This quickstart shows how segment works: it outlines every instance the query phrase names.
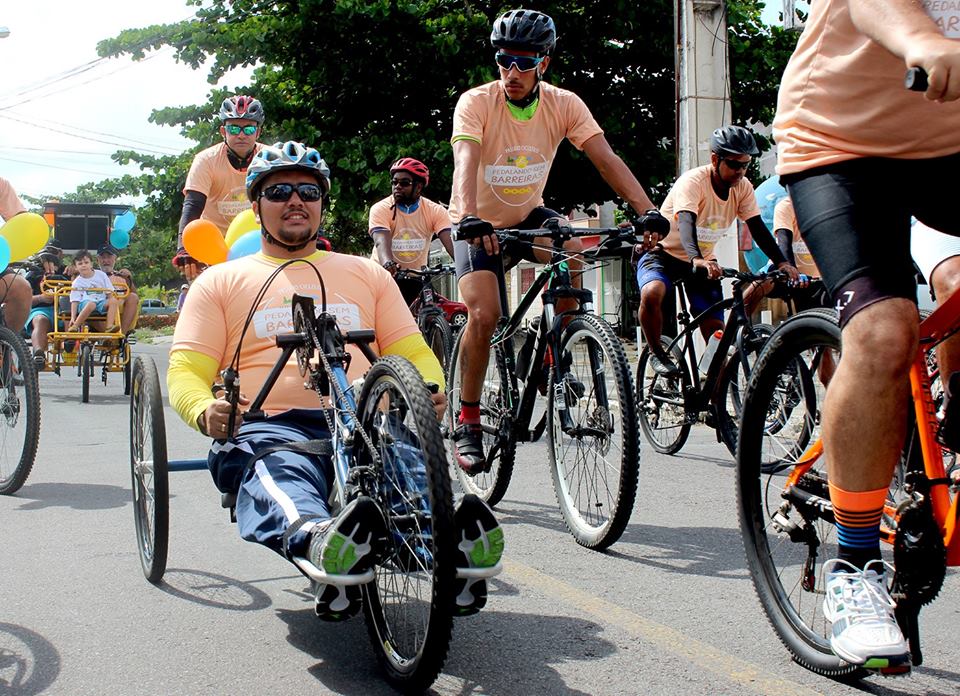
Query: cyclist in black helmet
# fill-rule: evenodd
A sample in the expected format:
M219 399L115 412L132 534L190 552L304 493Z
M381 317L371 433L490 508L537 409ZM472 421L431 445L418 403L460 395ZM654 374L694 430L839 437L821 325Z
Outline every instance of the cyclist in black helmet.
M728 125L715 130L711 137L711 163L687 171L675 182L662 207L663 214L671 220L672 230L656 248L641 258L637 270L637 281L642 295L638 318L652 354L651 365L657 372L669 376L679 374L679 368L661 347L662 317L662 302L677 280L683 279L692 311L695 316L722 298L721 270L714 253L716 243L731 231L737 219L744 221L757 244L778 268L785 270L792 280L799 281L799 272L784 257L771 233L762 221L752 185L744 176L751 159L760 153L751 133L741 126ZM705 339L723 326L722 312L718 310L711 319L700 324ZM746 296L748 309L763 295L749 292Z
M460 402L462 407L454 445L459 466L471 475L487 470L481 439L479 401L492 336L500 311L497 275L523 259L544 264L550 258L549 252L536 251L527 244L500 248L493 228L541 228L546 220L562 216L543 206L542 195L559 143L565 138L584 151L613 190L631 205L638 215L655 207L623 160L614 153L589 109L577 95L543 81L556 45L557 33L553 19L540 12L518 8L505 13L493 22L491 39L500 79L462 93L455 110L453 131L454 175L449 214L460 234L474 237L469 241L456 241L454 247L461 298L469 309L462 344L463 379ZM659 227L648 232L648 243L655 243L670 227L661 217ZM579 261L570 261L575 283L579 283ZM564 246L574 252L581 248L579 240L571 240ZM558 301L558 312L571 308L570 299Z

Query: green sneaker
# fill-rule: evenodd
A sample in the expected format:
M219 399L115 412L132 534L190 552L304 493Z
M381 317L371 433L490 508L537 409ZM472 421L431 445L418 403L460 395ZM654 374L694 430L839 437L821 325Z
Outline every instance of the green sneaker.
M497 565L502 557L504 546L504 538L503 531L489 507L480 498L473 494L467 494L461 500L454 514L454 520L459 540L458 549L458 568L491 568ZM458 577L456 589L457 593L455 611L458 616L468 616L476 613L485 606L487 597L487 584L484 578L470 579Z

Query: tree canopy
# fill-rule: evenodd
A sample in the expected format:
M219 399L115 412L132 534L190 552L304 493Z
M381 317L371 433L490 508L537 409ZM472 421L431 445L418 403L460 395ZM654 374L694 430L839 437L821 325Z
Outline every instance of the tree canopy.
M262 142L295 139L317 146L333 171L332 207L327 229L337 249L358 250L367 247L366 218L368 206L389 193L389 163L403 155L425 160L432 172L427 196L446 203L452 175L450 138L453 110L460 92L496 78L489 33L493 18L517 3L439 0L185 0L197 13L192 20L125 31L97 45L102 56L128 55L138 60L159 47L173 46L177 59L197 69L207 65L211 85L235 66L253 67L251 82L237 90L260 98L267 114ZM673 3L666 0L561 0L525 3L554 17L560 39L546 79L581 95L614 147L655 200L661 200L675 177L675 104ZM100 201L122 193L147 196L140 225L163 231L171 241L163 251L168 259L182 203L181 188L194 153L219 140L215 115L220 101L232 92L213 88L206 104L158 108L151 117L154 122L177 126L198 145L181 156L155 157L125 150L114 155L117 161L138 163L145 174L81 187L76 196ZM734 116L740 122L768 120L775 101L776 81L787 58L789 37L759 23L760 0L735 0L729 6ZM614 195L582 153L565 144L557 155L546 191L547 204L562 210L609 199Z

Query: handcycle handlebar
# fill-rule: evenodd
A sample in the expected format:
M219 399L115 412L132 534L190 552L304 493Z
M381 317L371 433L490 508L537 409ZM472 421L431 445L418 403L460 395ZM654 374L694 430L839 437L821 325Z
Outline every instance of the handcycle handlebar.
M452 275L455 271L455 266L450 264L431 267L424 267L420 269L398 269L393 277L400 279L430 279L445 275Z

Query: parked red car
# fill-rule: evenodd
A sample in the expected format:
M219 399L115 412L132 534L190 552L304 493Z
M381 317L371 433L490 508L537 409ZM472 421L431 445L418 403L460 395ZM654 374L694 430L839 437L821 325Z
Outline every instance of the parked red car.
M443 310L448 321L455 331L460 329L467 323L467 309L466 305L460 302L451 300L437 293L435 296L437 303Z

